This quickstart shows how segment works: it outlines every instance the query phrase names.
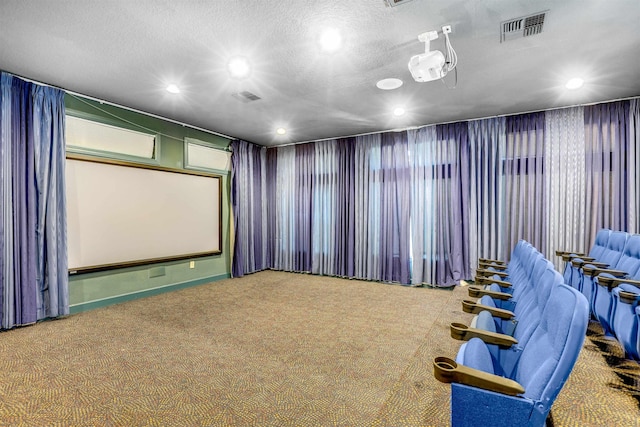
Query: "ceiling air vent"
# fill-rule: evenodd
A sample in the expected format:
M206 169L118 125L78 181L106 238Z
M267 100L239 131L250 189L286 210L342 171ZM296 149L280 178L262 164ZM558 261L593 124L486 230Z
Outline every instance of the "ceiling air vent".
M501 25L501 42L509 41L542 33L545 18L547 11L539 13L502 22Z
M402 4L409 2L413 0L384 0L384 1L386 5L391 7L395 7Z
M248 91L243 91L236 93L232 94L232 98L233 97L245 103L250 103L248 102L256 101L261 99L260 97Z

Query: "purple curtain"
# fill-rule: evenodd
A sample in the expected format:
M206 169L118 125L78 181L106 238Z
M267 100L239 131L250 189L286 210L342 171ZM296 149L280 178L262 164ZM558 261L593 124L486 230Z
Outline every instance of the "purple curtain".
M437 234L436 257L437 261L436 274L438 279L435 285L454 285L457 281L470 277L469 242L469 175L470 171L468 126L466 122L461 122L436 126L437 138L438 143L443 145L440 149L444 161L436 165L434 185L438 193L435 202L435 207L438 211L435 230Z
M615 102L588 106L584 106L585 136L585 154L587 190L587 228L588 244L594 241L595 235L599 229L606 228L617 230L628 230L629 185L628 180L635 178L627 176L631 166L629 162L634 160L629 157L630 148L629 121L629 101Z
M40 319L68 314L68 280L67 263L65 177L64 170L65 154L64 126L65 120L64 91L30 83L2 72L0 94L0 328L5 329L34 322Z
M267 150L266 155L266 189L267 199L266 203L267 233L265 268L276 268L275 259L275 253L277 241L276 224L276 192L277 170L277 149L272 148Z
M410 186L409 155L407 133L403 132L386 133L382 135L381 150L381 161L380 190L381 194L380 215L380 238L381 277L383 281L410 284Z
M295 168L296 172L295 189L295 196L296 203L294 215L295 215L295 255L293 271L311 272L312 262L312 222L314 181L315 173L315 148L313 144L300 144L295 146Z
M521 239L526 240L537 248L545 248L547 236L547 216L545 206L546 191L545 186L544 147L545 113L542 112L506 117L506 157L503 163L503 168L505 180L505 204L503 209L504 225L504 247L508 252Z
M234 220L234 241L232 265L232 276L237 277L267 268L267 264L266 203L266 190L265 186L266 178L266 152L265 148L240 140L236 140L231 143L232 154L231 197Z
M337 166L336 182L337 186L336 209L335 248L335 271L338 276L354 277L355 241L355 138L339 139L336 144Z

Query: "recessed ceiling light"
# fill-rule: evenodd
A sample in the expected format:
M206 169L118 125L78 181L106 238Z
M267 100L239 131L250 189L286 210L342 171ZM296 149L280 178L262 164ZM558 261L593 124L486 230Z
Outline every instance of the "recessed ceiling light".
M173 84L169 84L166 88L167 91L173 94L177 94L180 93L180 90L177 85Z
M572 90L578 89L582 87L584 83L584 79L577 77L579 78L573 78L567 81L566 85L565 86L567 89Z
M332 52L337 51L341 47L342 43L342 37L340 33L337 29L332 28L328 28L321 34L319 42L322 49L327 52Z
M396 116L401 116L405 114L405 109L401 107L398 107L394 109L393 114Z
M402 86L403 85L403 81L399 79L395 78L388 78L380 80L376 84L376 85L379 89L386 90L391 90L396 89Z
M276 129L276 133L279 135L282 135L286 134L286 129L285 129L281 127L280 127Z
M244 57L239 56L231 58L227 65L228 70L231 76L235 78L242 79L248 77L251 72L251 67L249 61Z

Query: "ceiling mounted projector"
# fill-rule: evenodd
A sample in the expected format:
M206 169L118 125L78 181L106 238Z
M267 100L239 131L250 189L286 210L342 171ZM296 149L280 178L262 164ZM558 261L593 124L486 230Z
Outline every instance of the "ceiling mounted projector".
M445 41L447 56L438 50L430 51L430 41L438 38L438 32L434 31L426 32L418 36L418 40L425 43L425 53L412 56L408 64L408 67L414 80L418 82L426 82L441 79L446 76L448 72L454 69L457 63L457 57L449 41L448 35L451 31L451 26L444 26L441 31L445 36Z
M445 76L447 72L444 72L445 58L442 52L436 50L422 54L412 56L409 62L408 67L414 80L418 82L425 82L439 79Z

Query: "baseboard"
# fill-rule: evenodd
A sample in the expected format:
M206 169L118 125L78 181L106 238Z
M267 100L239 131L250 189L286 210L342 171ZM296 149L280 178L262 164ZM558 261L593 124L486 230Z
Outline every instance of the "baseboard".
M225 279L230 278L230 274L222 274L213 276L172 284L162 286L115 296L70 305L69 310L70 314L74 314L91 310L111 305L165 293L213 282Z

